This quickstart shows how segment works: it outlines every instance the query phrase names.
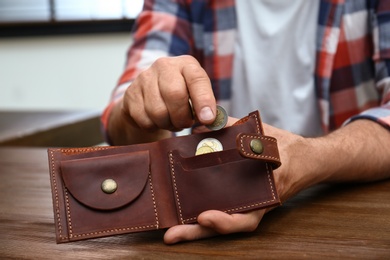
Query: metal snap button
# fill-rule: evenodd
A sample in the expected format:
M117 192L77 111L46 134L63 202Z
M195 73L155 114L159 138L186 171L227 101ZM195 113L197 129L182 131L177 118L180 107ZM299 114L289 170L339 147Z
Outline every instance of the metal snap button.
M109 194L114 193L117 189L117 183L112 179L107 179L103 181L101 185L101 188L104 193Z
M250 147L253 152L257 154L261 154L263 151L263 146L262 142L258 139L254 139L250 141Z

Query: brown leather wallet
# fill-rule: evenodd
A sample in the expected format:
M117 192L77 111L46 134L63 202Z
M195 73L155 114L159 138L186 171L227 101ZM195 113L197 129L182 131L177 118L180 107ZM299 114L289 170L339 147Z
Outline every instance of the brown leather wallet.
M231 213L244 212L279 205L280 201L274 184L273 169L280 167L280 162L276 138L264 135L259 112L256 111L241 119L234 125L221 130L166 139L151 143L123 146L109 146L82 148L50 148L48 151L56 236L57 243L135 232L162 229L181 224L196 223L197 217L201 212L212 209ZM220 141L223 147L223 151L194 155L198 144L204 138L214 138Z

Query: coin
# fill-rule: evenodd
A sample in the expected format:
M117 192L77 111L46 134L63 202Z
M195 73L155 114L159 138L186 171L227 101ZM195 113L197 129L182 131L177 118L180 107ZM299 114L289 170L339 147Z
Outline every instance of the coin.
M211 153L215 151L210 147L206 145L207 146L202 146L196 150L196 151L195 155L199 155L209 153Z
M218 105L217 106L217 112L215 121L211 124L210 125L206 125L207 128L214 131L219 130L225 127L227 123L228 119L228 116L226 111L222 106Z
M221 142L218 140L214 138L206 138L202 140L198 143L198 144L196 149L198 150L200 148L204 146L207 146L211 148L216 152L221 151L223 150L223 146Z

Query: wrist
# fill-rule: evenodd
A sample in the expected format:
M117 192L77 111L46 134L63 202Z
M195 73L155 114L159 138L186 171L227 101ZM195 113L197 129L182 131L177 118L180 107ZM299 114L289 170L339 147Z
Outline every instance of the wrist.
M377 123L367 120L358 120L325 136L316 138L305 138L283 131L277 129L272 133L277 138L282 166L275 171L275 182L280 198L284 201L306 188L321 183L360 182L374 181L390 177L390 161L385 159L390 157L390 136L388 131Z
M319 170L318 159L319 158L321 142L314 138L306 138L299 136L295 136L289 139L287 143L281 144L280 147L282 166L275 171L275 181L279 195L282 201L282 202L292 197L301 191L311 186L315 185L324 181L325 175Z

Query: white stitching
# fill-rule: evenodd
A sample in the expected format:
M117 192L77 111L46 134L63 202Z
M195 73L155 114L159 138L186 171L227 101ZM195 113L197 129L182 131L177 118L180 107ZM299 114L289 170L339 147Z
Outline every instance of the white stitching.
M119 232L124 231L140 230L144 229L148 229L152 227L155 227L155 225L147 225L143 226L132 227L122 228L117 228L106 230L94 232L89 233L85 233L72 236L75 238L78 237L84 237L94 235L109 234L114 232L115 233L119 231Z
M141 229L148 229L154 227L158 230L159 224L157 210L155 201L154 197L154 193L150 171L149 174L149 184L151 189L152 199L153 201L156 220L156 225L148 225L132 227L121 228L117 228L106 230L88 233L77 234L73 235L71 215L71 209L67 190L65 187L65 191L66 209L68 218L69 232L69 239L79 237L83 237L87 236L105 234L109 234L113 232L124 231L136 230ZM102 148L72 149L61 149L60 151L64 153L85 152L96 150L105 150L109 148ZM57 210L56 210L59 222L59 226L60 238L63 240L68 240L68 237L62 236L61 231L62 230L61 226L58 199L56 183L54 180L55 188L56 200ZM55 166L54 160L52 160L53 174L55 170L54 164ZM51 150L52 158L54 158L53 153Z
M255 120L257 128L257 133L260 134L261 134L260 128L259 117L258 119L257 114L254 114L251 116L255 117Z
M127 231L143 229L148 229L152 227L155 227L157 230L159 225L157 211L155 203L154 203L154 207L156 219L156 224L154 225L149 225L130 227L120 228L116 228L105 230L88 233L85 233L73 235L72 233L71 220L69 221L70 225L70 234L69 238L83 237L87 236L105 234L109 234L115 232L113 233L120 231ZM70 203L69 206L69 219L71 218L70 207ZM152 189L151 178L149 180L149 185L151 186L151 190ZM154 202L154 193L152 190L152 196L153 202Z
M57 225L60 239L65 240L69 239L66 237L68 236L63 236L62 233L61 214L60 216L59 201L58 192L56 174L54 150L50 150L51 167L52 171L52 181L54 189L55 205L55 216L57 219Z
M269 184L271 188L272 194L273 199L261 202L255 203L249 205L245 205L238 207L233 208L226 210L222 211L227 213L232 212L237 212L237 211L250 209L257 206L270 203L276 200L274 192L272 185L268 163L266 163L266 168ZM185 219L183 219L181 206L175 178L174 161L172 152L169 153L169 158L171 166L171 171L173 182L175 193L176 198L179 210L180 220L181 223L184 224L189 221L192 221L197 219L197 217L193 217Z
M70 154L78 154L87 152L96 151L107 150L111 148L107 146L102 146L102 147L84 148L64 148L60 149L61 153Z
M175 176L174 163L172 152L170 152L169 155L169 159L171 167L171 172L173 183L174 188L175 192L176 201L178 206L179 211L179 215L181 223L184 224L184 222L182 214L181 206L178 192L176 182Z
M69 199L67 188L65 188L65 192L66 208L68 220L69 232L69 238L72 238L73 237L72 232L73 234L72 230L72 226L71 213Z
M156 225L155 225L158 230L159 224L159 222L157 210L155 199L153 186L152 181L151 171L150 173L149 171L149 183L152 197L154 210L155 214L156 221Z
M279 158L272 156L265 155L259 154L255 154L246 152L244 147L243 140L243 139L248 137L253 138L265 140L270 141L276 143L278 143L274 139L262 136L261 137L257 136L245 135L245 134L240 137L240 144L242 153L247 156L262 158L267 159L271 159L279 161Z
M266 166L268 179L270 186L273 198L273 200L272 201L276 199L275 196L275 195L271 179L271 173L269 169L269 164L267 163L265 164Z

